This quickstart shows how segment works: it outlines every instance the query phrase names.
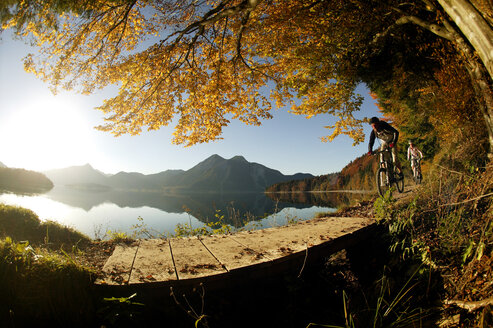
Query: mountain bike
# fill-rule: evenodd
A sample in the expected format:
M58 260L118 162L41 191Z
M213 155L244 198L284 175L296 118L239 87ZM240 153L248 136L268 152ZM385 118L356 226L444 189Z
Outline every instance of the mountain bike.
M380 196L384 196L389 189L391 194L392 191L391 187L394 183L401 194L404 190L404 178L399 174L401 173L398 168L394 165L391 152L389 147L386 147L382 150L374 151L374 154L379 154L380 163L376 175L376 180L377 190Z
M415 158L413 158L410 160L414 162L413 168L414 166L413 173L413 177L414 181L416 184L420 184L422 180L421 165L420 166L421 159Z

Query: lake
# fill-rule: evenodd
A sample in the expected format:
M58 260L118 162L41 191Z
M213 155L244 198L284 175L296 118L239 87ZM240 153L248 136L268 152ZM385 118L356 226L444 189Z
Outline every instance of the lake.
M104 239L108 230L115 232L124 232L135 237L148 237L149 232L153 237L173 235L177 225L187 225L193 228L201 228L209 222L217 222L220 218L225 223L236 229L259 229L283 225L291 221L312 219L318 212L334 212L338 206L349 204L362 198L363 194L334 192L279 194L249 193L232 193L228 194L210 193L183 193L167 194L156 192L105 191L97 192L72 189L65 187L55 187L49 193L34 195L20 195L9 193L0 194L0 203L19 206L33 210L41 220L51 220L73 228L95 239Z

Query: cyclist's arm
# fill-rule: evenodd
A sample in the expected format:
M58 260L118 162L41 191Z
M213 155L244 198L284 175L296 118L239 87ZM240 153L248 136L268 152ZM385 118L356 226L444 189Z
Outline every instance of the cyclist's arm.
M397 145L399 134L398 130L392 127L391 126L392 130L392 131L394 135L393 142L396 146Z
M412 148L408 147L407 154L407 160L409 161L411 157L411 149Z
M376 136L374 130L372 130L370 135L368 148L368 152L372 152L374 143L375 141Z

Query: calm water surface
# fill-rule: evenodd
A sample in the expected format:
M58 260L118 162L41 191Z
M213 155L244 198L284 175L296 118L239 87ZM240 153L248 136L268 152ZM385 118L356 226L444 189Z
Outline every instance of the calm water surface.
M56 187L48 193L39 195L0 194L0 203L19 206L33 210L41 220L52 220L71 227L93 238L105 238L106 231L122 232L139 237L146 237L138 233L141 229L135 225L144 225L145 230L156 236L173 234L178 224L186 224L196 228L202 227L208 222L215 222L221 217L224 222L236 228L257 229L283 225L289 221L310 219L320 212L332 212L340 204L350 201L347 194L341 195L336 193L267 195L263 193L221 194L214 193L206 194L164 194L156 192L124 192L120 191L94 192L75 190L62 187Z

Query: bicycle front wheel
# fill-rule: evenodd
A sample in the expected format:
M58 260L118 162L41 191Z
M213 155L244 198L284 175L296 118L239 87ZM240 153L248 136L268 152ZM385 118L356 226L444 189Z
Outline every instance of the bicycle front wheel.
M389 177L386 169L384 168L378 168L376 176L376 180L377 190L380 196L384 196L387 191L390 190L390 186Z

